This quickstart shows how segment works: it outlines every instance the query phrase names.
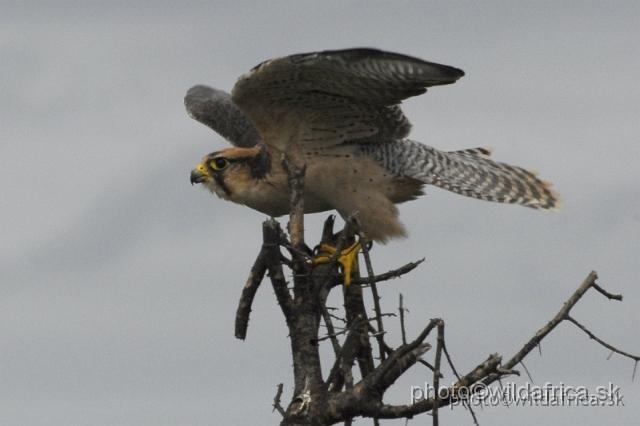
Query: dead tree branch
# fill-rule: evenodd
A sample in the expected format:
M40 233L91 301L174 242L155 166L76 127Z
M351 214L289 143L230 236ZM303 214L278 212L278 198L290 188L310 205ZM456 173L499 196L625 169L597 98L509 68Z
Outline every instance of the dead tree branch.
M384 326L382 318L382 312L380 304L380 298L377 287L369 253L369 249L365 241L362 245L362 251L366 267L369 280L368 285L369 283L371 289L374 305L375 318L377 327L376 339L378 343L379 351L379 359L384 362L386 353L384 349L385 345L384 338Z
M237 310L235 324L235 337L242 340L246 339L246 334L251 310L254 297L262 281L267 269L265 262L265 250L261 249L252 267L248 278L243 289Z
M512 358L508 360L504 367L508 369L512 368L523 360L522 359L534 348L539 345L542 340L556 327L563 321L567 319L571 310L591 287L609 299L621 301L622 295L614 295L608 292L596 284L597 276L597 272L593 271L584 279L582 283L564 303L562 307L557 314L530 339Z
M366 243L362 246L368 277L361 278L357 266L353 272L351 285L343 287L345 328L335 330L326 303L329 293L340 281L336 275L336 261L340 252L354 237L354 229L350 219L341 233L333 234L333 216L326 221L322 242L338 248L330 256L329 262L314 265L304 242L303 199L305 168L284 159L283 166L288 173L291 196L291 212L288 239L274 219L263 223L263 243L242 292L236 315L235 335L243 340L246 336L252 302L263 278L267 272L289 330L294 376L293 397L285 410L280 403L283 387L279 384L272 407L283 416L282 425L324 426L342 422L349 425L355 417L372 418L377 425L379 419L408 418L431 411L433 425L439 425L439 408L460 400L470 411L476 425L477 420L466 398L507 375L520 374L513 369L550 333L563 321L571 322L604 347L638 363L640 357L621 350L600 339L570 315L571 310L591 287L610 300L622 301L622 296L610 293L596 283L597 275L593 271L566 301L556 315L541 328L504 364L500 355L492 354L465 375L458 375L446 346L444 321L438 318L430 320L414 340L408 341L405 326L406 308L400 295L399 310L402 344L394 349L385 343L383 317L391 315L383 313L376 283L402 275L414 269L424 259L378 276L374 275ZM432 384L436 395L405 405L386 404L384 400L385 392L416 363L427 365L433 372ZM330 340L335 358L327 377L323 379L319 347L326 340ZM443 353L457 380L447 388L446 395L440 395ZM374 317L368 318L363 299L363 286L371 286L374 304ZM436 333L433 365L422 358L433 345L426 341ZM293 271L293 287L289 287L284 273L283 262ZM372 354L371 339L376 339L380 358L376 361ZM291 253L290 262L282 257L281 246ZM327 335L320 336L320 321L325 322ZM358 365L360 375L359 380L352 369Z
M403 305L403 296L401 292L399 295L399 309L398 307L399 312L400 322L401 332L402 344L406 344L406 340L405 319L404 317L405 313L405 309Z
M306 165L299 167L292 161L283 156L282 161L283 167L287 173L290 192L290 210L289 233L291 239L291 243L294 248L299 250L304 247L304 190L306 169Z
M597 342L614 353L617 353L627 358L631 359L636 363L640 361L640 357L621 350L609 344L596 336L587 328L572 317L567 314L566 320L572 323L586 333L589 337Z
M273 401L273 411L278 411L284 418L285 414L285 411L281 405L281 404L280 400L283 392L283 385L281 382L277 387L277 391Z
M352 280L352 284L367 286L372 281L376 283L382 282L396 278L399 278L403 275L407 274L413 270L422 263L425 259L424 258L414 262L410 262L398 268L372 277L362 278L357 278Z

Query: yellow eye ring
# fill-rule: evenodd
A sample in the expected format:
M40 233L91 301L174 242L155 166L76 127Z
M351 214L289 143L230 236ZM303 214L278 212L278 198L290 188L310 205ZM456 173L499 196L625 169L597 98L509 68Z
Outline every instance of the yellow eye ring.
M212 169L217 171L225 169L227 167L229 163L227 159L222 157L219 157L212 160L211 160L209 164Z

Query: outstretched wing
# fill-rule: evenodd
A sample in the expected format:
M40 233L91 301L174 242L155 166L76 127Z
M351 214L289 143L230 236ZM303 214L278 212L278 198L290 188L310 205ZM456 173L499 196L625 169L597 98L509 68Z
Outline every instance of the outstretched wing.
M372 49L350 49L300 54L269 60L258 65L238 80L232 91L232 100L246 115L257 128L261 138L268 144L284 151L293 143L307 144L312 143L324 146L335 145L348 140L392 140L407 137L411 125L398 106L403 99L425 93L428 87L453 83L465 74L459 69L399 54Z
M185 106L189 116L211 128L226 139L235 146L244 147L250 147L256 145L259 141L259 137L257 131L251 122L242 111L239 110L233 102L230 95L226 92L203 85L198 85L189 89L184 99Z

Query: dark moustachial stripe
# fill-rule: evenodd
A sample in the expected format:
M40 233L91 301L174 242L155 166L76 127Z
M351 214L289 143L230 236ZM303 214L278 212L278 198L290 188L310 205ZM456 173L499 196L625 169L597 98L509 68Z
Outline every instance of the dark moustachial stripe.
M247 161L252 178L257 179L263 179L270 170L271 165L271 161L270 156L263 144L260 149L259 154L253 157L249 157L245 159Z
M212 175L214 179L220 188L222 188L226 195L229 197L231 196L231 192L229 188L225 185L224 178L221 173L212 173Z

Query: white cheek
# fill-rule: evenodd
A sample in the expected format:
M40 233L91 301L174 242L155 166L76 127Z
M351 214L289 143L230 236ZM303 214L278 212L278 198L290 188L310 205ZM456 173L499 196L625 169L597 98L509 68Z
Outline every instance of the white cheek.
M205 183L205 187L212 193L216 195L220 198L227 200L229 198L228 197L222 188L218 186L215 182L216 181L213 181Z

